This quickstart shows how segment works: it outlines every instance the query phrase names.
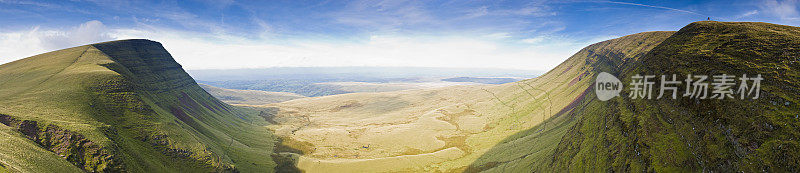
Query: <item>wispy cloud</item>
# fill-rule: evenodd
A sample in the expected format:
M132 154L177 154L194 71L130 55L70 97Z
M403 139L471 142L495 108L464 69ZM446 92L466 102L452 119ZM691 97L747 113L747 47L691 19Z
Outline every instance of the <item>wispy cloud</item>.
M555 11L550 10L544 5L538 4L533 5L529 5L518 8L514 8L508 9L509 8L497 9L491 9L487 6L482 6L478 8L470 10L465 17L470 18L486 16L511 16L530 17L534 17L553 16L557 14Z
M531 5L533 6L529 6L517 9L507 9L495 11L497 15L508 15L527 16L541 17L544 16L553 16L557 14L556 12L551 10L547 9L547 7L542 5Z
M547 70L555 66L580 48L591 43L585 41L559 37L545 38L534 44L522 45L509 44L506 40L515 39L508 33L501 32L479 35L475 33L457 33L441 35L409 35L386 33L371 34L367 40L354 42L330 41L307 39L280 39L260 38L254 39L222 33L201 33L149 26L142 28L106 28L100 21L90 21L66 30L44 30L37 28L0 34L0 63L30 56L58 49L110 40L140 38L155 40L161 42L186 69L214 69L253 68L283 66L412 66L445 67L507 68L541 70Z
M757 10L750 10L752 11L748 11L734 17L735 19L739 19L748 17L759 14L759 11Z
M64 30L44 30L37 26L29 30L13 32L8 32L0 34L0 63L11 61L20 58L22 58L49 51L71 47L87 44L113 40L115 39L109 35L109 31L103 23L99 21L93 20L79 25L79 26Z
M189 33L129 30L115 32L117 38L140 38L146 36L151 39L160 40L184 67L191 69L209 69L254 68L280 66L404 66L451 67L504 68L547 70L555 66L580 48L589 44L588 42L562 38L544 40L539 44L527 46L510 45L502 40L511 38L505 33L491 34L484 36L457 34L435 36L384 34L372 34L368 40L355 42L335 42L301 39L277 40L250 40L232 36L209 36L225 40L208 40ZM219 61L219 57L225 57L226 61Z
M163 25L170 25L174 27L182 27L186 30L200 30L209 32L220 33L227 32L226 26L220 20L204 18L181 7L178 3L173 1L155 2L128 0L87 0L98 7L98 9L102 9L110 11L121 11L125 15L129 15L138 24L152 24L157 23ZM230 5L235 1L207 1L204 5L209 6L214 9L218 10Z
M702 14L686 10L684 10L673 8L668 7L651 5L635 3L624 2L612 1L599 1L597 2L608 3L618 4L629 5L638 6L651 8L655 8L668 10L673 11L685 13L699 15L704 15Z
M781 1L775 0L764 0L762 5L760 6L763 11L774 16L778 17L782 20L795 21L800 20L800 14L797 9L800 8L800 0L785 0Z
M424 7L423 3L419 1L391 0L371 1L373 0L361 0L348 3L343 9L329 14L336 22L349 25L360 27L367 30L392 31L404 27L421 24L433 24L436 22Z
M38 1L17 0L16 0L0 0L0 3L14 4L19 5L31 5L39 7L48 8L60 8L61 6L56 4L40 2Z
M127 1L95 0L48 2L12 0L0 0L0 15L13 15L0 21L10 23L0 26L0 63L62 48L115 39L144 38L162 42L184 66L190 69L283 66L342 66L346 65L383 66L392 65L407 66L498 67L545 70L557 64L582 47L613 35L623 35L652 30L676 30L706 13L719 12L714 10L696 11L687 9L699 9L720 3L660 1L656 2L578 1L556 2L535 0L521 1L444 1L374 0L308 2L296 1L199 1L195 2L155 1ZM723 17L757 20L772 16L787 21L798 21L798 0L763 0L759 8L725 12ZM64 10L60 10L52 5L68 7L84 6L101 15L76 15L63 18L57 15L74 14ZM638 9L635 16L619 10L620 6L626 9ZM220 62L219 57L225 57L226 61ZM645 23L637 22L643 20L653 20ZM86 22L86 18L98 20ZM53 7L52 11L41 11Z
M467 18L471 18L484 16L488 14L489 14L488 7L486 6L480 6L482 7L477 7L479 8L469 10L469 11L465 17Z
M9 4L27 6L33 6L40 9L55 10L62 11L66 11L74 13L87 14L93 14L93 13L85 9L70 7L72 6L66 6L48 2L41 1L19 0L0 0L0 5L5 4Z

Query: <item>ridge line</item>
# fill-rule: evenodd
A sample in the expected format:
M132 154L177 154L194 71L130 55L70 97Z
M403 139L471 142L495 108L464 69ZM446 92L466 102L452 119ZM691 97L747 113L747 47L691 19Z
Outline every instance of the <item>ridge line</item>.
M78 56L73 60L73 62L63 68L57 72L56 72L52 74L42 81L37 84L26 89L20 92L10 95L11 96L16 96L27 92L39 86L48 81L56 75L61 73L67 69L68 68L72 66L92 47L87 46L87 48Z
M68 65L63 68L57 72L49 76L44 80L35 86L37 86L37 87L43 83L49 80L56 75L61 73L67 69L68 68L72 66L91 48L92 47L87 46L87 48Z

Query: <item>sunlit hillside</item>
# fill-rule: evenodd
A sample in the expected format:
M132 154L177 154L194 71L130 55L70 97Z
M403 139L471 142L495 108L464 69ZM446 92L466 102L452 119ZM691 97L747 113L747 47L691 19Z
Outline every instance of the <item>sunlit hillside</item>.
M217 100L197 85L194 81L159 43L147 40L124 40L76 47L47 53L0 65L0 118L3 141L0 148L0 159L5 168L15 172L183 172L235 171L254 172L271 172L276 165L269 156L272 151L274 138L267 129L259 125L265 123L255 112L230 106Z
M714 100L686 99L678 101L672 100L638 100L620 97L604 102L592 97L579 101L575 110L564 115L570 117L564 121L553 120L555 126L563 126L567 133L556 135L541 133L535 128L520 132L504 140L471 165L469 172L477 171L496 172L543 171L590 171L638 172L642 171L669 172L688 172L740 170L744 172L792 172L798 170L798 155L792 148L797 148L797 105L797 74L798 64L789 58L798 56L793 54L775 55L783 50L796 50L800 28L762 23L695 22L676 32L648 51L638 53L634 56L620 56L615 52L609 52L585 62L596 65L596 70L612 73L623 79L623 83L630 83L630 77L636 74L672 74L761 74L770 78L767 83L762 83L761 98L754 100ZM535 149L535 146L556 146L553 151ZM622 96L628 96L627 90L623 90ZM678 92L682 93L686 90L681 88Z

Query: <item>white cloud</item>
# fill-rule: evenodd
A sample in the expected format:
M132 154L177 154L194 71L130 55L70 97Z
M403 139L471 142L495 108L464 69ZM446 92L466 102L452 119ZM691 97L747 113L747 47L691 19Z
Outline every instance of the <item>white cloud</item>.
M499 32L497 33L493 33L485 35L483 36L490 39L502 39L511 38L511 37L510 33L504 32Z
M536 37L524 39L521 40L521 42L529 44L534 44L539 43L545 39L545 37L543 36L538 36Z
M8 32L0 33L0 63L4 63L8 62L25 57L28 57L39 53L43 53L49 49L45 49L41 46L41 40L39 39L38 26L29 31L13 32Z
M91 21L68 31L41 31L35 28L29 31L10 32L0 36L0 63L12 61L8 57L16 59L67 47L115 39L143 38L161 42L170 53L187 69L216 69L257 68L283 66L401 66L448 67L505 68L540 70L548 70L557 65L590 42L557 37L535 37L536 41L532 41L528 44L520 44L519 38L514 38L507 33L494 33L474 34L454 33L443 35L414 35L374 34L367 39L359 41L331 41L308 39L298 39L278 40L266 38L252 39L217 33L198 33L153 27L106 29L100 22Z
M48 49L56 49L76 46L93 43L114 40L107 34L108 30L102 22L96 20L92 20L82 24L76 28L70 30L64 31L46 31L39 35L39 39L41 39L43 48Z
M800 0L785 0L781 1L773 0L765 0L763 4L761 5L762 11L778 17L782 20L796 20L800 19L800 14L798 11L798 4Z
M314 40L288 40L284 42L275 40L250 40L227 36L216 36L226 39L214 41L194 37L188 34L142 32L133 30L119 32L119 38L147 38L160 41L186 69L212 69L255 68L285 66L303 67L312 66L402 66L447 67L504 68L542 70L548 70L557 65L581 48L591 43L572 41L562 41L558 39L543 40L540 44L528 46L511 45L493 38L463 36L459 35L433 36L374 35L362 42L334 42Z
M0 63L5 63L17 59L31 56L49 51L61 49L88 44L93 43L114 40L108 34L108 30L101 21L92 20L78 26L67 30L45 30L35 27L27 31L7 32L0 34Z
M431 24L441 22L434 19L428 11L424 9L424 3L416 1L396 0L360 0L347 3L346 7L340 11L334 12L327 15L331 16L338 23L360 27L365 27L366 29L391 32L405 26L420 24Z
M481 7L476 9L470 10L468 14L464 17L471 18L484 16L488 14L489 14L487 6L483 6Z

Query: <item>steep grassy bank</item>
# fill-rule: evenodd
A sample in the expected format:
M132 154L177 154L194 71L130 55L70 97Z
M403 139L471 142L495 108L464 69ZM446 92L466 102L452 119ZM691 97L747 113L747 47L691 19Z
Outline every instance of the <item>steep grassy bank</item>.
M552 157L563 138L571 138L567 136L570 129L580 123L581 115L575 113L588 109L586 102L596 99L592 86L594 76L599 72L612 70L623 64L632 64L674 33L669 31L650 32L635 34L594 44L587 47L578 52L563 63L544 75L564 73L564 69L578 68L579 74L584 74L587 82L582 84L579 91L585 93L572 99L570 105L557 108L558 113L554 116L538 126L522 131L504 139L485 154L478 158L467 168L466 172L492 171L499 172L523 172L532 170L537 171L553 171L551 163ZM538 78L520 82L526 83L538 80L548 80ZM574 76L575 81L582 76ZM581 134L568 134L576 136Z
M564 135L554 138L558 140L532 140L536 138L548 138L547 134L520 133L505 141L523 141L522 146L542 146L557 145L552 151L499 145L472 166L490 171L529 170L552 171L657 171L693 171L796 172L800 163L798 124L798 75L798 50L800 46L800 28L761 23L696 22L685 27L642 55L627 61L615 61L611 58L607 69L599 66L594 71L605 71L616 75L627 85L634 74L676 75L684 77L688 74L712 75L725 74L737 76L761 74L765 78L761 85L760 99L739 100L738 96L733 99L693 99L687 98L650 100L629 99L629 89L624 89L621 97L604 102L594 99L581 100L581 109L575 109L570 115L574 120ZM509 161L497 156L508 150L523 151L520 157ZM678 89L679 96L685 92L685 86ZM654 91L659 91L656 83Z

